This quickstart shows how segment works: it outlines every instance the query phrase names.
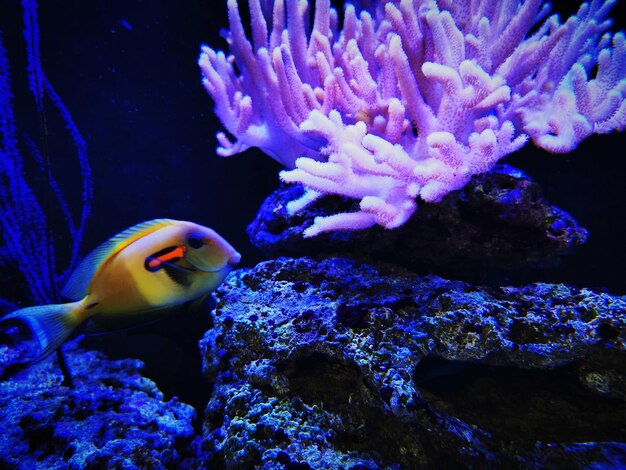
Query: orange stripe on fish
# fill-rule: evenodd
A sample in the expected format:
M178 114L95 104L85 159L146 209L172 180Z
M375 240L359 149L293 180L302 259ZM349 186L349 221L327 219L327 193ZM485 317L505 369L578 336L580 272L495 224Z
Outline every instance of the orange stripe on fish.
M166 248L146 257L144 265L145 269L151 272L156 272L162 268L163 263L174 263L181 260L184 256L186 249L185 244L180 246L175 246Z
M141 223L129 228L114 236L98 247L83 259L77 268L72 274L62 292L62 295L73 300L82 300L89 292L89 286L92 281L104 267L108 261L121 252L127 249L136 241L160 230L176 225L179 221L168 219L156 219Z

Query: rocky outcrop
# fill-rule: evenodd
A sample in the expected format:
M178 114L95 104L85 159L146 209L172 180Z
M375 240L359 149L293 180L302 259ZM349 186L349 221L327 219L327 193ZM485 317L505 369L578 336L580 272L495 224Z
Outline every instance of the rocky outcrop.
M193 461L189 451L194 431L192 424L195 414L193 408L174 399L166 401L154 383L141 375L142 363L136 360L109 361L100 353L86 350L74 345L68 345L64 350L73 378L73 387L62 385L63 378L53 356L0 382L0 430L0 468L19 469L149 468L153 469L178 468Z
M297 185L282 186L266 199L248 230L251 242L269 256L298 256L343 252L383 260L411 268L417 265L426 265L441 273L465 275L485 267L509 270L529 266L550 266L556 264L560 256L587 241L587 232L569 214L547 202L541 195L540 187L526 174L507 165L498 165L492 172L476 176L463 188L449 194L438 204L420 203L417 211L408 222L398 229L386 230L378 226L356 232L336 232L303 239L302 232L312 224L315 217L358 210L355 201L335 196L327 196L291 217L287 212L286 204L302 195L303 188Z
M580 468L591 464L617 466L626 462L626 405L624 401L626 345L626 298L557 284L536 284L520 287L482 288L433 276L419 277L399 267L382 264L370 265L339 257L322 260L281 258L234 272L217 292L218 300L213 326L201 341L205 375L216 385L205 414L202 447L206 454L205 467L241 468L258 464L259 468L447 468L509 465L513 468Z

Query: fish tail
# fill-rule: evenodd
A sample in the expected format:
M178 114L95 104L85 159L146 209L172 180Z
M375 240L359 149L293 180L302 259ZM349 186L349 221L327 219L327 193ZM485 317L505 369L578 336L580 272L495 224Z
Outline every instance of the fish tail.
M31 331L37 347L33 352L29 362L34 363L41 361L58 348L68 338L81 322L79 313L83 310L82 303L78 302L29 307L17 310L1 318L0 322L11 321L20 321L27 325Z

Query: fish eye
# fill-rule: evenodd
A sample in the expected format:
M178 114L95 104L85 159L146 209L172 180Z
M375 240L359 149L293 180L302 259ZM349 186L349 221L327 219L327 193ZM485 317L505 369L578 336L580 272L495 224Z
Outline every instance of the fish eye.
M190 247L194 249L198 249L202 247L204 244L201 236L194 234L193 234L188 237L188 243Z

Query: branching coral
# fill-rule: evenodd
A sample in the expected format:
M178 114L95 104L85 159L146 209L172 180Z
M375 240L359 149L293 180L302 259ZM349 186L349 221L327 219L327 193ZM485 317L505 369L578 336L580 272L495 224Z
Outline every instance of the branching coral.
M562 24L542 0L476 0L458 3L451 0L384 0L362 9L346 2L341 30L338 15L327 0L316 1L312 24L309 24L308 0L275 0L271 13L260 0L249 0L252 41L246 37L237 0L227 0L231 30L225 34L232 56L203 45L199 61L204 85L215 102L215 111L234 141L218 132L218 155L229 156L254 146L263 150L289 169L280 173L283 181L305 185L305 196L289 204L288 209L293 214L324 194L338 194L360 200L360 210L316 219L303 235L314 236L325 231L365 228L377 224L389 229L403 225L417 208L417 198L434 203L453 190L463 187L474 174L488 171L499 159L523 146L529 138L539 147L558 153L570 151L592 133L605 133L626 128L626 40L624 34L607 32L612 22L606 18L615 1L592 0Z

